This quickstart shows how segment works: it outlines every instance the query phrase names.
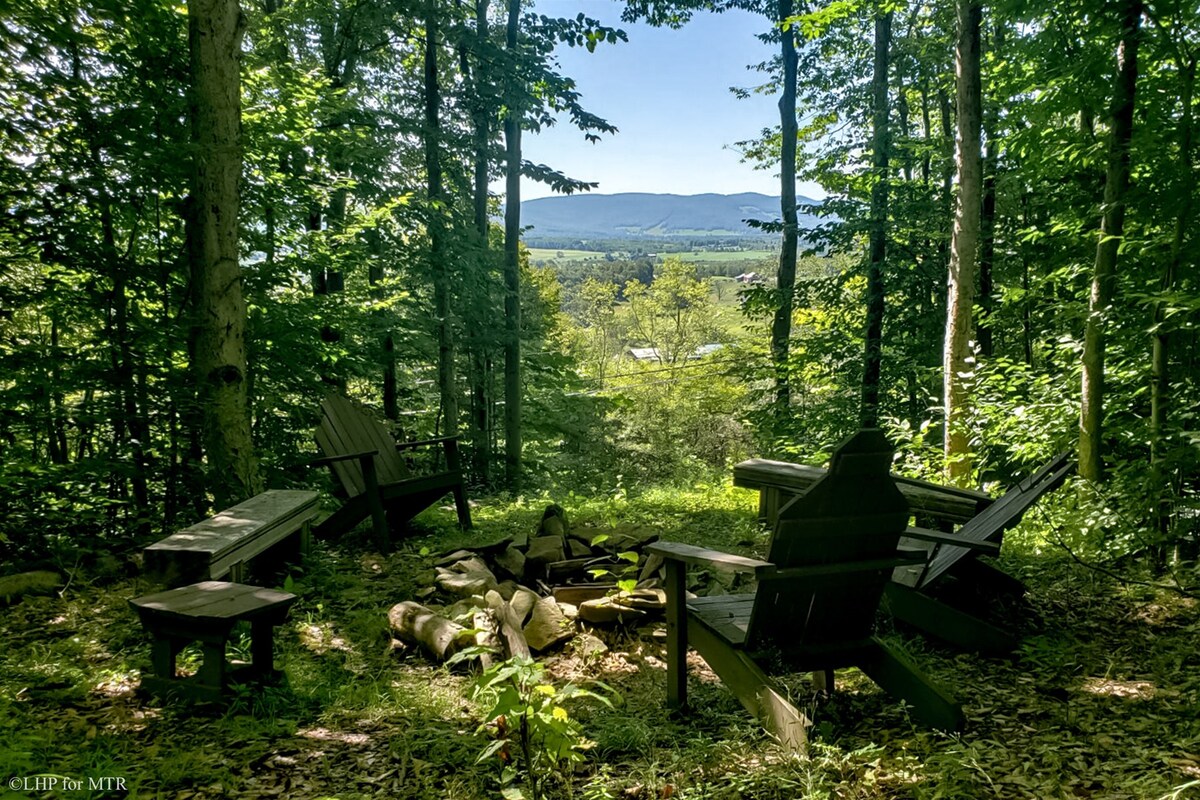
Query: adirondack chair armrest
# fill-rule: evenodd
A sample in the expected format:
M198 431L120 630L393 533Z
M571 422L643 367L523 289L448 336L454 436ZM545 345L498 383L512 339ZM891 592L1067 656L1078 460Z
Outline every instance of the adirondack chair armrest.
M686 544L660 541L649 545L647 551L668 560L672 560L695 566L716 567L730 571L755 574L764 569L774 569L774 565L768 562Z
M441 437L418 441L397 443L396 448L398 452L426 446L442 445L445 455L448 468L453 471L461 470L458 449L459 435L452 436Z
M854 573L860 573L890 570L900 566L925 561L924 551L910 551L898 550L895 556L883 558L829 563L787 568L777 568L773 565L756 571L756 577L760 580L772 579L779 580L800 579Z
M906 529L904 536L908 538L943 545L957 546L973 550L985 555L998 556L1001 548L999 543L990 541L979 541L966 538L960 535L929 530L910 526Z
M371 459L379 453L373 450L360 452L334 455L314 459L305 463L314 466L327 466L339 462L354 459L362 460L367 459Z
M453 436L441 437L409 442L397 442L395 447L399 451L420 447L440 444L444 445L452 443L457 443L460 438L457 434Z

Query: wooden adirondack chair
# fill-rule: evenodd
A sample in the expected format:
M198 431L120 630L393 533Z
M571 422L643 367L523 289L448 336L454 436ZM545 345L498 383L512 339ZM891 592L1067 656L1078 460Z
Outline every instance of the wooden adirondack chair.
M330 394L321 402L322 418L313 435L325 457L312 462L329 466L347 496L345 503L316 528L317 535L339 535L370 516L376 541L382 549L389 542L388 521L397 528L447 494L453 494L459 522L464 529L471 527L470 513L457 451L457 436L403 443L394 440L387 426L362 405L337 394ZM428 446L442 446L445 458L444 468L431 474L413 476L402 455L402 451Z
M1076 464L1065 451L1026 479L1018 483L954 533L944 533L909 527L900 543L902 548L923 555L919 561L896 568L886 591L889 608L894 616L937 638L965 648L985 653L1011 652L1019 643L1013 634L933 595L931 591L948 576L955 576L981 587L992 596L1024 594L1024 586L1006 573L977 559L978 555L999 555L1003 533L1018 523L1029 508L1046 493L1060 486Z
M912 561L915 555L899 553L897 547L909 515L908 505L888 473L893 451L881 431L872 428L855 434L835 450L830 471L781 510L766 562L675 543L656 543L648 549L666 558L668 645L668 706L686 706L686 652L690 643L746 708L787 747L803 749L808 721L760 666L778 660L796 671L813 671L818 687L832 690L834 669L856 666L892 695L908 702L916 719L935 727L957 730L963 722L962 710L948 694L928 680L914 665L872 634L881 596L894 568ZM688 599L685 590L685 568L688 564L747 572L758 581L756 593Z

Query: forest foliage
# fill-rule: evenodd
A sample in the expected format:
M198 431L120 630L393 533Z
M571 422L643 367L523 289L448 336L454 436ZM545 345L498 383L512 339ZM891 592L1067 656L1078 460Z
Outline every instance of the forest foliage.
M796 176L826 189L791 291L761 284L728 298L681 260L636 257L560 275L519 253L519 348L505 327L504 231L490 184L514 169L565 193L593 188L553 169L506 155L503 124L515 119L526 132L557 124L579 127L581 138L619 134L620 121L597 118L554 58L557 47L619 47L627 32L584 14L559 19L513 4L342 0L249 0L241 6L240 272L246 306L246 413L265 486L324 485L307 463L319 399L332 389L372 402L414 439L452 429L463 433L473 482L483 491L503 489L508 438L503 409L517 399L526 485L597 490L697 478L750 453L818 462L860 422L873 263L883 281L876 414L900 449L901 469L928 477L943 473L943 353L956 186L955 13L946 3L631 2L603 9L609 17L681 26L690 15L741 7L762 15L763 36L777 45L795 40ZM1100 446L1106 474L1096 476L1079 513L1107 554L1191 555L1196 539L1197 393L1194 90L1199 17L1188 3L1089 3L995 2L982 11L982 201L976 298L962 418L975 483L1006 482L1079 440L1086 327L1103 331ZM186 6L83 0L15 0L5 6L0 75L0 558L6 569L41 561L70 566L82 553L129 549L208 514L216 485L196 374L198 287L189 229L192 169L206 155L194 140ZM1096 279L1122 57L1136 40L1138 57L1122 229L1110 273ZM752 165L778 169L788 125L764 119L761 138L737 144ZM729 80L747 93L781 94L787 59L779 56ZM791 329L784 352L771 345L781 307ZM514 400L504 367L519 350L521 384ZM629 359L629 346L658 348L655 364ZM786 233L785 220L759 220L765 236ZM723 348L697 362L690 355L706 343Z

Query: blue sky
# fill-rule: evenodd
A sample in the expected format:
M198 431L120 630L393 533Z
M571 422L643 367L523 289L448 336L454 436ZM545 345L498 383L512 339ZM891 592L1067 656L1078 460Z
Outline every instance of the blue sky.
M776 169L758 170L741 161L733 143L754 138L778 121L777 97L760 95L740 101L729 90L730 86L751 87L763 77L745 68L770 58L775 49L754 37L768 28L766 18L743 12L701 13L679 31L620 22L622 3L605 0L538 0L535 11L551 16L574 16L581 11L607 25L624 29L630 41L598 46L595 52L563 46L557 52L562 73L575 79L585 108L614 124L621 131L592 145L567 120L539 134L528 133L522 138L525 159L546 164L575 178L600 183L595 193L652 192L681 194L759 192L775 196L780 192ZM524 180L522 200L553 194L546 186ZM800 194L823 197L816 185L799 184ZM503 192L502 181L492 189Z

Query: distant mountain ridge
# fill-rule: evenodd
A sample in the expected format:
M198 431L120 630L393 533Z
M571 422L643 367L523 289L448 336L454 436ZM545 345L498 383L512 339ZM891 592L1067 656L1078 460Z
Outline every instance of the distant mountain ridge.
M582 193L576 195L541 198L522 202L522 226L531 226L528 238L622 239L688 237L728 237L761 236L763 232L747 225L744 220L776 221L780 219L780 198L757 193L684 195L645 193L622 193L607 195ZM814 227L818 218L802 213L798 219L801 230ZM815 204L819 202L805 197L798 197L799 204Z

